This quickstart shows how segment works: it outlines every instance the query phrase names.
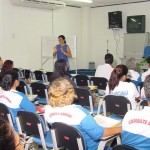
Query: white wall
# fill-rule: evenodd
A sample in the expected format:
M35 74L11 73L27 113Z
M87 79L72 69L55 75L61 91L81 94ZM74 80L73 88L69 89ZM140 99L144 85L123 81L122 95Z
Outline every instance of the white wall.
M22 7L15 6L11 4L10 0L0 0L0 37L3 36L0 39L0 54L4 60L9 59L14 60L15 67L21 67L26 68L37 69L41 68L41 36L52 36L52 11L50 10L32 8ZM78 55L80 61L81 37L81 8L74 8L68 7L63 9L58 10L54 10L54 22L53 20L54 29L53 31L54 35L64 34L65 35L77 35L78 41L78 49L79 51ZM47 70L51 70L53 64L51 60L44 66ZM82 66L81 62L78 63Z
M114 54L114 56L118 63L120 63L119 57L123 57L123 36L126 31L126 17L129 15L135 15L146 14L146 31L150 33L150 2L144 2L146 3L131 4L114 6L93 8L79 8L67 7L63 9L58 10L54 10L53 14L54 18L53 23L53 34L56 35L63 34L67 36L77 35L77 56L78 68L88 68L89 61L96 61L96 66L105 62L103 59L107 49L107 40L109 40L109 47L110 53ZM4 59L10 59L14 60L15 66L18 67L37 69L41 68L41 36L52 36L52 11L50 10L22 7L15 6L10 3L10 0L0 0L0 55ZM123 29L119 30L120 37L116 36L117 39L120 40L119 45L120 53L119 50L116 54L116 46L112 30L108 29L108 12L112 11L122 11L123 17ZM44 66L45 70L52 70L53 62L49 60Z
M120 63L120 61L119 57L121 57L123 56L122 51L123 53L123 37L125 32L126 34L126 20L127 16L138 15L146 15L146 32L150 32L150 2L143 2L145 3L130 4L114 6L103 7L93 8L91 10L91 30L92 50L92 59L95 60L96 64L96 65L104 63L104 55L106 54L107 46L107 40L109 40L109 47L108 47L110 51L109 52L113 54L118 63ZM108 29L108 12L112 12L110 11L122 11L123 29L119 29L120 39L119 36L116 36L117 39L120 40L119 47L121 52L118 51L118 54L116 51L116 46L113 34L113 31L110 29Z

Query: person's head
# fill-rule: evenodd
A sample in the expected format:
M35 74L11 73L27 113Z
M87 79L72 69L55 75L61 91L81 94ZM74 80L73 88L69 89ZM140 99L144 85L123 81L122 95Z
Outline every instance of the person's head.
M9 123L2 119L0 119L0 150L22 150L24 149L22 144L21 144L19 135L15 133L14 129L11 127Z
M146 99L147 98L149 106L150 106L150 75L148 75L145 79L143 84L145 95Z
M4 66L3 65L3 61L1 57L0 58L0 67Z
M49 93L50 97L49 104L53 107L61 107L72 104L74 100L74 98L76 98L75 92L73 87L68 80L67 80L63 78L59 78L55 80L54 80L51 85L50 88Z
M55 63L55 67L54 72L60 73L59 74L62 78L65 74L66 76L67 66L66 61L63 59L58 59Z
M2 79L1 86L3 90L8 91L12 89L16 89L19 85L20 81L19 83L18 77L18 73L16 71L12 70L8 71L6 71L3 76Z
M128 59L126 63L126 64L128 68L128 69L135 70L137 65L136 59L132 57Z
M105 55L105 63L112 65L113 61L113 55L109 53Z
M1 72L3 73L9 70L12 70L13 68L13 61L11 60L6 60L3 65L2 68Z
M114 90L114 89L117 85L118 87L119 81L125 81L126 79L127 74L128 72L128 68L124 65L119 65L112 71L111 76L108 83L109 85L109 89L110 91Z
M66 44L66 39L64 35L59 35L58 38L58 40L61 45Z

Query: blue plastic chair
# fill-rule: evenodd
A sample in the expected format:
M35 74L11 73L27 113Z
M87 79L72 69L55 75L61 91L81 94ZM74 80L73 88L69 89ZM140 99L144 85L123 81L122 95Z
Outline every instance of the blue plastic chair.
M150 56L150 46L145 46L144 51L143 57L146 58L149 56Z
M32 144L31 143L33 142L39 145L42 145L43 149L46 150L48 149L46 148L53 148L53 144L52 140L51 131L46 129L46 125L42 117L35 113L31 112L24 111L20 111L17 113L17 117L16 119L19 131L20 134L25 133L23 134L29 135L29 139L26 142L25 150L28 149L29 145L28 143Z

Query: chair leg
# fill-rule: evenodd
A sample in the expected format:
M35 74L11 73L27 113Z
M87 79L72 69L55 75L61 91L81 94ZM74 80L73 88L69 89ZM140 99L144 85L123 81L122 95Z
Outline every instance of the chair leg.
M120 136L118 136L116 137L117 141L117 145L121 144L121 140Z
M25 146L25 150L28 150L30 145L33 143L33 137L30 137L26 142Z
M100 141L98 148L98 150L104 150L105 146L107 142L108 141Z

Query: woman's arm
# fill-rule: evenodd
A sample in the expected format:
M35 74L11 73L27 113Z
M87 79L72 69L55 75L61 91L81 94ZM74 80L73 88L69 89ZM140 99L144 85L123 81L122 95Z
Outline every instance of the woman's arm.
M69 57L72 57L71 51L69 47L68 45L67 50L66 52L62 51L63 54Z
M54 50L53 53L54 58L55 57L57 53L56 45L53 49Z
M104 137L110 136L121 133L122 129L122 127L120 126L118 127L108 128L104 128L103 138Z

